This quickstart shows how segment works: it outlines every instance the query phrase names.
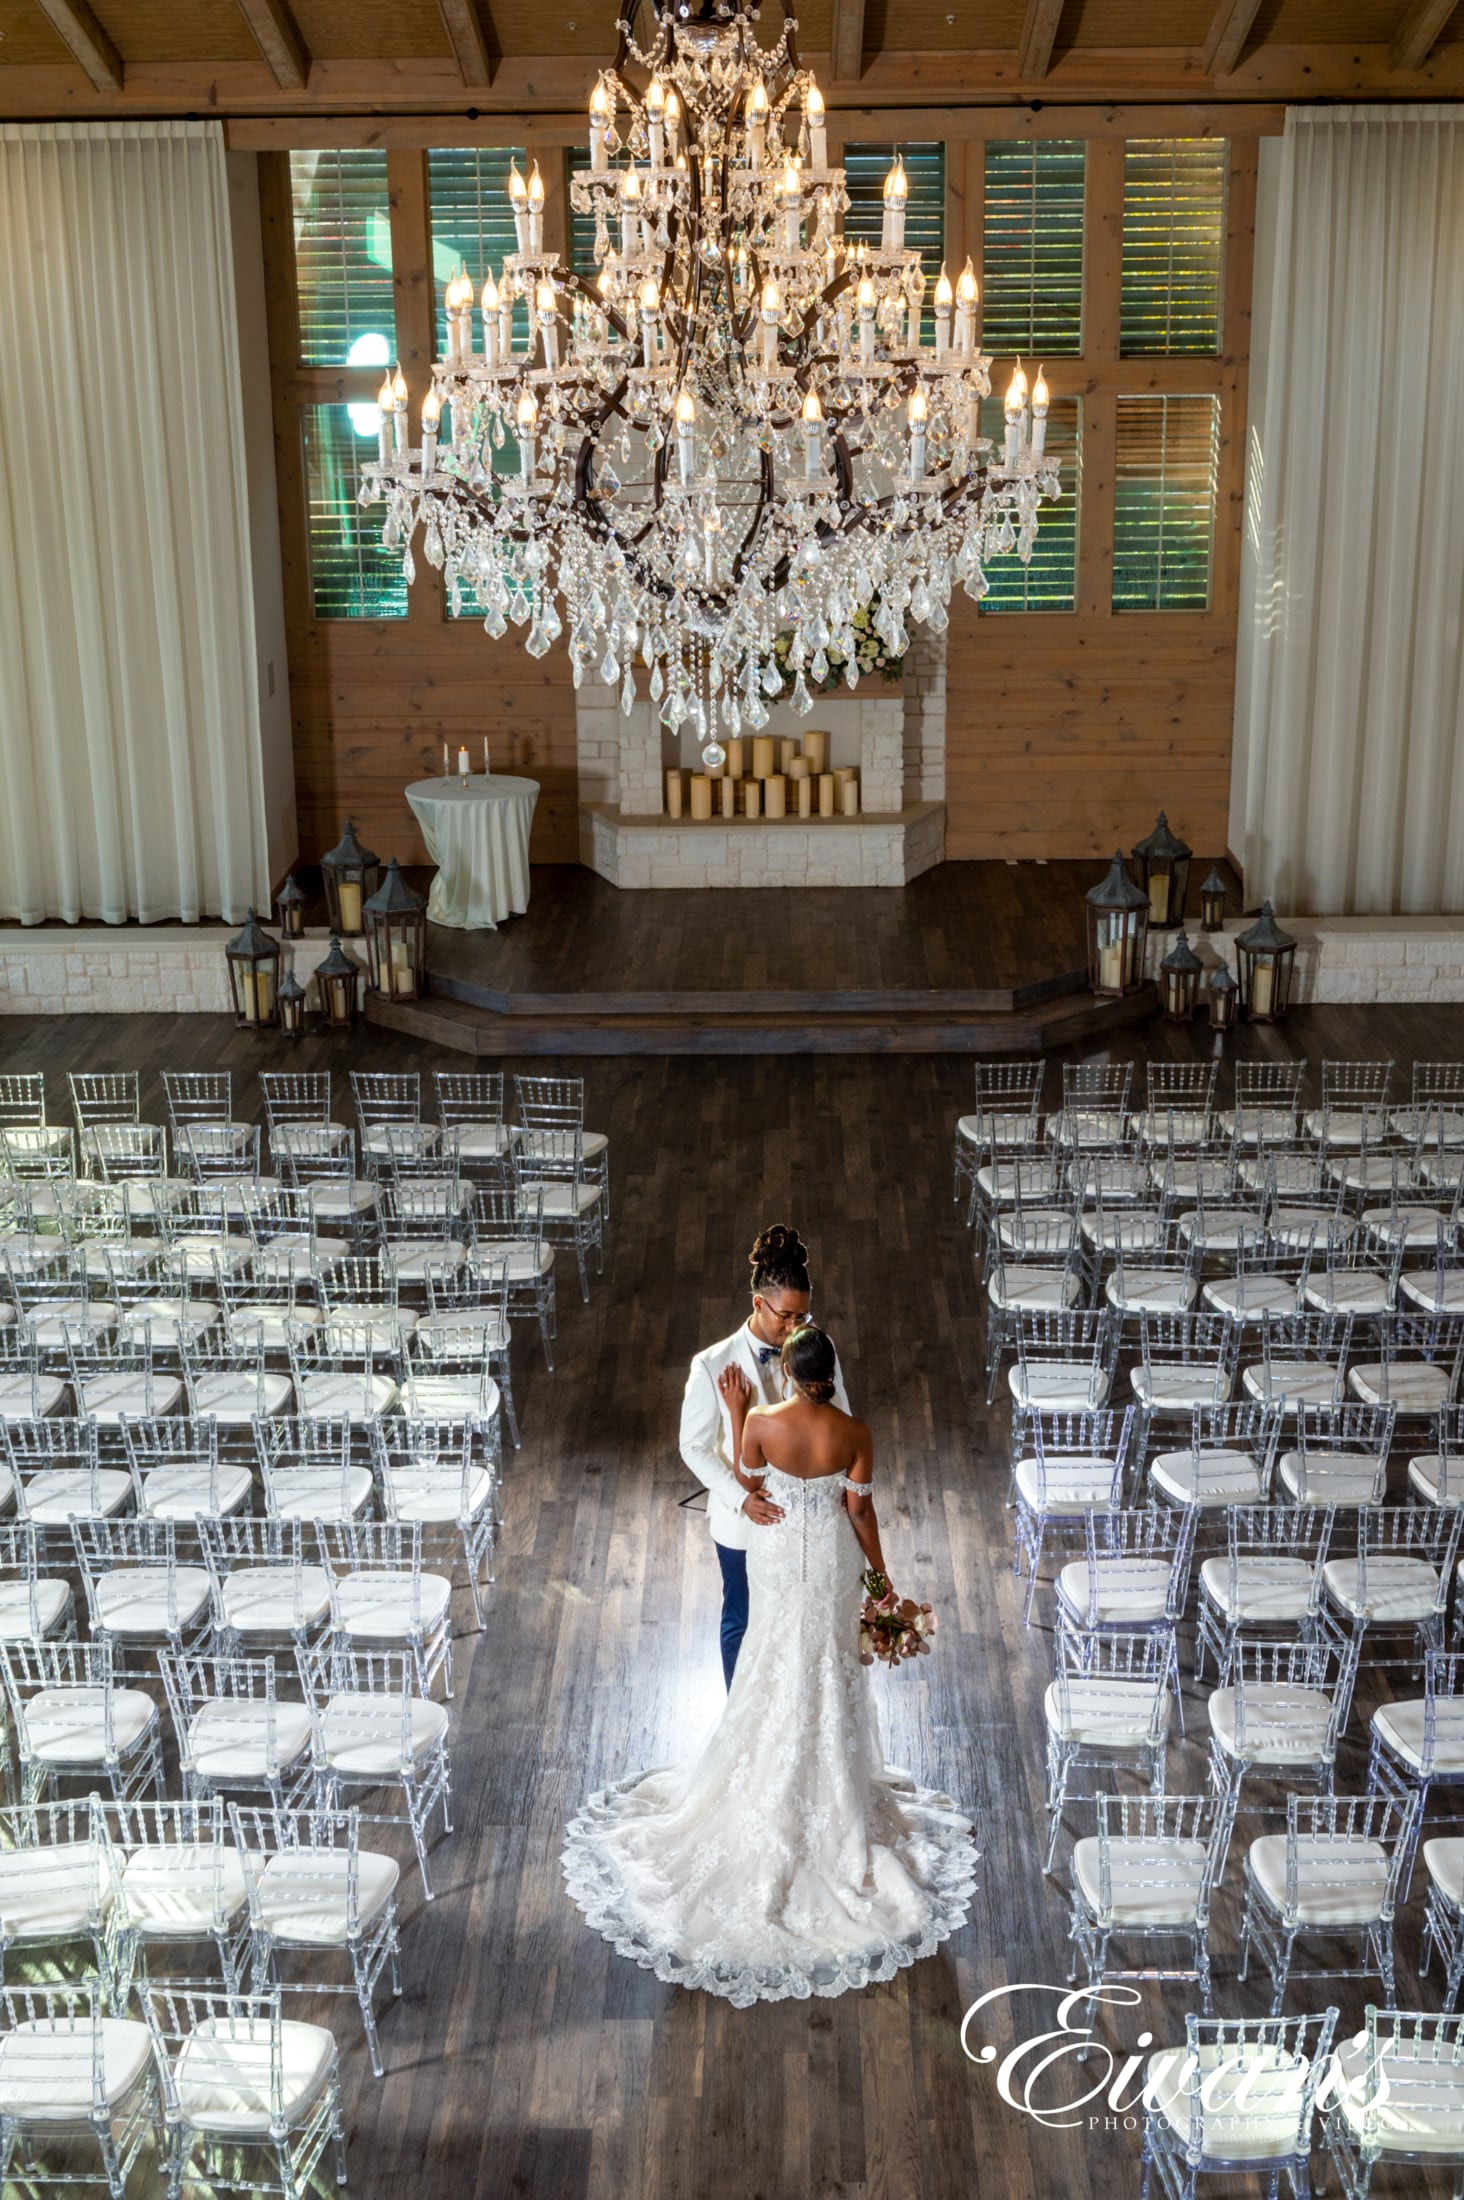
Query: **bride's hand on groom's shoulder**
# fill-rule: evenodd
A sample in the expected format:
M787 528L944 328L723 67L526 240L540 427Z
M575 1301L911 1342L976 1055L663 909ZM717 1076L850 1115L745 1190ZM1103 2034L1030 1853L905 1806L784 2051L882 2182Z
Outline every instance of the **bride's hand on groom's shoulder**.
M740 1404L745 1408L752 1398L752 1385L746 1373L734 1363L723 1369L718 1379L719 1392L730 1408Z

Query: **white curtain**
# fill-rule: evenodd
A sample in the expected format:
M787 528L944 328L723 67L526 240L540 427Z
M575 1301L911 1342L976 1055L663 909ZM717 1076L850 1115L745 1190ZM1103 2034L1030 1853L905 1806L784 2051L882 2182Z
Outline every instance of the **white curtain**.
M0 912L23 921L236 918L269 894L234 292L224 149L217 123L0 125Z
M1438 911L1464 908L1464 397L1464 109L1438 106L1293 109L1261 198L1231 828L1249 895L1301 914Z

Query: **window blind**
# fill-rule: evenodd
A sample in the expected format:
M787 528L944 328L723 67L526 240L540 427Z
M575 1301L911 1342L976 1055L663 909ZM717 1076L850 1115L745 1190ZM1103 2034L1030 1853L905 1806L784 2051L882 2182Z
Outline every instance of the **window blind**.
M1121 300L1121 348L1124 355L1213 354L1219 351L1227 157L1226 141L1210 139L1128 140L1125 151Z
M386 152L374 148L291 152L290 165L301 359L306 365L381 364L395 355L396 339Z
M846 143L842 157L849 203L844 216L845 238L878 246L883 232L883 186L897 152L903 160L908 186L904 235L906 247L920 252L925 281L925 307L922 317L922 339L933 343L932 291L945 257L945 142L889 143Z
M475 346L479 342L476 306L488 268L500 279L504 258L518 249L508 190L509 167L514 161L526 179L529 168L524 148L434 148L427 153L437 353L441 357L446 351L444 292L446 284L465 264L475 292ZM520 298L514 308L515 342L521 349L528 337L527 303Z
M1141 396L1117 398L1113 583L1114 610L1201 610L1208 609L1217 486L1219 401L1209 395Z
M989 353L1045 357L1078 354L1082 348L1083 261L1086 148L1083 139L986 142L983 248L983 349Z
M381 538L384 508L378 504L363 508L358 502L362 465L377 457L376 436L361 437L353 427L350 408L341 404L303 407L302 422L306 478L308 543L313 615L318 619L405 618L408 599L399 550L386 551Z
M592 277L598 273L599 264L594 251L595 218L593 213L574 211L571 192L569 210L569 249L570 265L576 272ZM569 149L568 174L570 179L589 171L592 157L587 147L577 146ZM618 234L613 238L618 248Z
M1077 397L1052 400L1047 420L1046 451L1061 462L1061 495L1057 501L1042 503L1032 561L1025 566L1015 554L994 559L985 571L989 586L979 605L982 613L1068 611L1075 609L1078 530L1081 481L1081 406ZM982 432L1000 448L1006 431L1001 398L995 394L982 402Z

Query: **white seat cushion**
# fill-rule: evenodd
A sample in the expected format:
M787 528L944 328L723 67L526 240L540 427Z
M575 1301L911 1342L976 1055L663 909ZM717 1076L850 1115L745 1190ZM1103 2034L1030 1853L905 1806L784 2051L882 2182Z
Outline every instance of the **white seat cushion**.
M992 1304L1001 1309L1060 1309L1072 1306L1080 1296L1080 1280L1072 1270L1008 1265L993 1272L988 1283L988 1291Z
M465 1306L458 1314L442 1314L422 1321L417 1329L418 1365L423 1354L430 1355L448 1351L458 1358L465 1348L482 1355L506 1350L509 1342L509 1327L495 1311Z
M282 1374L266 1372L261 1378L246 1372L219 1370L196 1376L193 1387L194 1410L199 1416L211 1416L222 1424L233 1426L248 1425L256 1415L273 1416L284 1411L290 1398L292 1386L290 1378Z
M1414 1773L1423 1771L1426 1746L1426 1699L1416 1698L1382 1704L1372 1715L1371 1728L1377 1740ZM1464 1775L1464 1698L1439 1697L1435 1704L1434 1749L1430 1777L1454 1779Z
M1205 1845L1195 1840L1161 1842L1120 1838L1109 1843L1111 1908L1103 1908L1099 1839L1088 1836L1076 1844L1072 1859L1073 1881L1092 1915L1110 1920L1116 1930L1186 1928L1194 1923L1206 1860Z
M1436 1837L1423 1844L1423 1861L1430 1880L1451 1907L1457 1911L1464 1907L1464 1837Z
M1044 1473L1035 1457L1022 1458L1015 1470L1016 1489L1021 1502L1031 1510L1071 1516L1090 1510L1113 1510L1114 1463L1111 1459L1064 1457L1047 1460Z
M1296 1123L1295 1110L1287 1107L1258 1105L1249 1105L1241 1109L1221 1110L1217 1118L1217 1125L1224 1135L1239 1138L1240 1143L1253 1145L1262 1137L1269 1147L1284 1141L1293 1135Z
M486 1240L479 1238L477 1248L480 1257L506 1263L510 1283L532 1282L553 1272L555 1251L553 1244L541 1239Z
M252 1252L252 1242L248 1237L221 1231L216 1234L199 1232L182 1234L168 1242L169 1273L195 1281L207 1281L215 1275L217 1265L231 1271L249 1258Z
M1238 1557L1233 1591L1228 1557L1210 1557L1200 1567L1200 1590L1233 1626L1291 1625L1300 1622L1309 1612L1314 1568L1309 1561L1298 1557L1256 1555Z
M362 1130L360 1142L362 1151L386 1155L394 1145L399 1153L425 1154L439 1141L440 1133L438 1126L424 1123L403 1121L371 1125Z
M353 1466L346 1471L344 1496L341 1473L333 1469L287 1469L273 1473L271 1480L273 1511L278 1518L340 1520L356 1517L371 1501L375 1484L370 1470Z
M179 2112L185 2125L203 2133L238 2139L267 2137L272 2123L270 2034L267 2021L257 2021L248 2037L240 2026L233 2036L213 2020L207 2020L184 2041L173 2069ZM299 2125L331 2078L337 2060L333 2033L313 2025L285 2019L281 2023L282 2110L287 2126Z
M221 1318L219 1306L194 1299L158 1298L132 1301L124 1308L119 1324L119 1334L129 1342L140 1341L144 1331L153 1350L176 1350L180 1333L189 1338L197 1337L215 1326Z
M1155 1209L1126 1209L1118 1212L1105 1210L1101 1216L1095 1212L1084 1214L1081 1225L1082 1236L1089 1245L1108 1252L1136 1250L1141 1251L1144 1246L1153 1242L1160 1218Z
M91 2019L57 2017L23 2021L0 2036L0 2111L30 2125L88 2125L94 2100ZM145 2023L104 2017L101 2026L103 2089L107 2102L115 2108L127 2100L152 2071L152 2038Z
M14 1580L0 1581L0 1641L26 1641L38 1639L32 1627L31 1595L26 1583ZM42 1578L35 1583L35 1614L40 1637L48 1636L58 1627L71 1607L71 1589L65 1580Z
M114 1302L97 1299L72 1299L68 1300L46 1300L26 1313L26 1327L40 1349L53 1352L64 1351L68 1334L79 1338L83 1332L99 1333L110 1328L116 1321L118 1311Z
M341 1577L336 1584L336 1620L340 1630L354 1639L366 1641L401 1642L418 1630L427 1635L442 1624L450 1607L451 1583L444 1577L426 1572L420 1578L420 1611L414 1622L411 1574L374 1570Z
M224 1622L233 1630L244 1636L280 1636L319 1623L329 1611L329 1583L325 1570L313 1565L242 1566L224 1575L219 1592Z
M1012 1397L1019 1406L1045 1410L1080 1410L1100 1406L1109 1394L1110 1378L1106 1371L1092 1369L1088 1364L1055 1362L1029 1362L1024 1370L1020 1364L1008 1369L1007 1378Z
M1247 1274L1216 1279L1203 1285L1204 1302L1215 1311L1232 1319L1258 1321L1264 1312L1290 1313L1296 1306L1296 1283L1282 1276L1260 1273Z
M229 1331L231 1340L242 1355L261 1356L284 1352L288 1346L290 1329L317 1327L323 1318L319 1308L302 1305L286 1306L278 1301L237 1302L230 1308Z
M1091 1679L1073 1678L1067 1683L1068 1709L1065 1719L1057 1681L1049 1684L1044 1696L1044 1718L1049 1729L1064 1739L1080 1746L1099 1746L1110 1749L1146 1749L1157 1698L1163 1698L1159 1731L1166 1732L1170 1714L1169 1691L1150 1682L1097 1676Z
M344 1415L354 1420L369 1420L390 1410L398 1397L398 1385L390 1378L376 1373L367 1378L362 1370L331 1371L324 1370L301 1377L296 1385L298 1411L305 1417L327 1418L336 1415Z
M1329 1276L1322 1276L1307 1285L1304 1295L1307 1305L1320 1312L1350 1314L1358 1318L1374 1317L1388 1311L1393 1301L1387 1278L1378 1272L1363 1268L1338 1270Z
M1064 1238L1072 1220L1066 1210L1043 1206L1028 1206L1019 1213L1015 1210L1001 1213L998 1220L998 1229L1003 1248L1010 1250L1026 1251L1035 1234L1047 1243L1053 1242L1060 1233Z
M1245 1368L1243 1375L1244 1386L1249 1395L1292 1411L1303 1405L1331 1405L1338 1392L1338 1369L1330 1363L1277 1358L1272 1360L1268 1371L1264 1363L1256 1363Z
M1263 1764L1316 1763L1323 1755L1331 1711L1330 1701L1323 1691L1296 1683L1252 1684L1245 1689L1245 1761ZM1211 1692L1207 1706L1211 1731L1220 1747L1230 1756L1237 1756L1237 1690L1226 1687Z
M145 1474L142 1485L143 1509L150 1518L190 1521L202 1517L224 1517L237 1512L250 1501L254 1483L249 1469L235 1462L220 1460L217 1470L217 1504L207 1470L187 1463L160 1467Z
M259 1784L265 1780L269 1753L268 1707L262 1702L218 1698L200 1706L189 1725L189 1752L195 1774L205 1783L220 1782L232 1785ZM303 1704L278 1700L274 1707L274 1761L284 1769L294 1765L308 1748L310 1739L310 1717Z
M1360 1596L1359 1564L1355 1556L1330 1560L1323 1570L1323 1581L1329 1597L1350 1619L1382 1624L1418 1622L1430 1618L1442 1599L1438 1574L1425 1561L1409 1556L1370 1556L1367 1563L1365 1600Z
M1430 1312L1459 1314L1464 1311L1464 1267L1446 1267L1441 1275L1435 1267L1401 1274L1399 1280L1400 1292L1414 1304Z
M1127 1119L1124 1110L1111 1108L1075 1106L1057 1110L1048 1118L1047 1133L1050 1138L1065 1143L1077 1142L1082 1145L1114 1145L1124 1138L1127 1128Z
M131 1500L133 1489L130 1475L119 1469L99 1469L94 1477L83 1469L45 1469L25 1478L23 1515L40 1524L60 1524L73 1519L108 1517L122 1511Z
M1246 1452L1217 1447L1196 1453L1191 1449L1156 1455L1148 1470L1150 1482L1174 1503L1204 1507L1264 1502L1264 1478L1254 1458Z
M312 1121L282 1122L272 1127L270 1133L271 1150L276 1154L317 1153L327 1137L333 1142L343 1138L347 1127L334 1121Z
M526 1127L516 1127L522 1150L532 1158L557 1155L568 1158L572 1155L573 1144L571 1135L563 1131L540 1132ZM597 1160L608 1151L608 1134L583 1129L580 1134L580 1149L585 1162Z
M1346 1927L1370 1922L1380 1917L1386 1890L1389 1857L1381 1844L1358 1836L1300 1836L1297 1840L1297 1917L1306 1924ZM1253 1841L1247 1854L1251 1877L1259 1893L1279 1916L1286 1908L1288 1836L1281 1834L1264 1836Z
M1435 1246L1440 1224L1447 1223L1447 1218L1438 1208L1420 1204L1400 1204L1397 1209L1380 1207L1367 1209L1361 1218L1361 1227L1374 1239L1387 1246L1395 1246L1400 1242L1420 1248Z
M342 1180L322 1180L310 1186L312 1208L316 1216L328 1218L355 1216L368 1211L379 1203L378 1186L367 1180Z
M179 1843L138 1849L122 1866L122 1888L128 1922L145 1937L186 1940L206 1935L236 1919L247 1903L246 1870L238 1852L231 1844Z
M1287 1451L1280 1456L1278 1472L1282 1483L1292 1501L1318 1505L1359 1506L1377 1503L1379 1460L1364 1451L1328 1448L1303 1454L1298 1451Z
M1132 1370L1130 1380L1132 1394L1143 1406L1160 1413L1188 1411L1196 1407L1221 1404L1229 1397L1231 1379L1217 1364L1209 1367L1191 1364L1152 1362L1149 1366L1139 1365Z
M1126 1265L1121 1272L1117 1270L1108 1276L1105 1292L1108 1302L1120 1311L1133 1314L1187 1311L1193 1306L1199 1286L1192 1276L1171 1270Z
M1358 1398L1368 1404L1395 1403L1403 1415L1433 1414L1450 1401L1451 1371L1447 1365L1418 1361L1394 1361L1385 1367L1380 1363L1366 1363L1352 1366L1348 1379L1348 1386Z
M402 1724L399 1700L361 1695L330 1697L322 1714L321 1725L326 1759L333 1774L349 1780L389 1780L396 1777L402 1766ZM409 1748L414 1763L434 1749L447 1737L448 1717L445 1706L435 1701L413 1696L409 1713Z
M302 1853L285 1851L271 1856L258 1881L258 1899L265 1927L275 1940L295 1945L344 1947L348 1936L347 1873L350 1859L345 1851L317 1850ZM357 1903L360 1927L369 1928L385 1909L399 1882L399 1867L393 1858L371 1851L358 1851Z
M598 1204L603 1194L603 1186L597 1181L582 1180L578 1183L549 1180L541 1185L529 1184L524 1188L532 1194L543 1191L542 1213L545 1218L571 1218L586 1214Z
M0 1376L0 1419L19 1419L42 1418L51 1414L59 1403L66 1387L64 1379L41 1375L33 1382L27 1375L8 1373Z
M1206 2145L1218 2160L1268 2161L1292 2157L1305 2140L1300 2128L1311 2064L1285 2055L1276 2046L1262 2042L1203 2046L1198 2053L1198 2071L1183 2048L1151 2055L1147 2067L1145 2094L1183 2143L1191 2138L1192 2101L1199 2099Z
M331 1323L350 1331L349 1348L359 1351L368 1339L374 1348L393 1351L418 1328L418 1314L412 1309L365 1302L331 1304L327 1310Z
M172 1414L182 1399L183 1389L181 1379L156 1371L151 1377L130 1372L93 1376L79 1385L79 1405L83 1414L110 1426L115 1426L124 1415L130 1419Z
M1386 1134L1388 1111L1384 1105L1365 1107L1334 1107L1330 1110L1320 1108L1308 1110L1303 1117L1304 1128L1313 1139L1320 1141L1325 1136L1329 1147L1359 1147L1365 1135L1373 1143Z
M74 1689L59 1687L39 1689L25 1704L25 1724L32 1754L43 1763L101 1765L107 1760L100 1688ZM114 1687L111 1693L114 1742L120 1756L128 1754L156 1723L159 1711L152 1697L138 1688Z
M459 1157L465 1159L495 1159L507 1154L514 1139L511 1127L499 1122L483 1122L443 1126L449 1137L456 1141Z
M1101 1556L1093 1568L1086 1558L1065 1564L1057 1578L1059 1602L1086 1625L1090 1606L1090 1578L1095 1582L1098 1627L1138 1626L1163 1620L1172 1569L1168 1561L1121 1557L1106 1560Z
M168 1568L142 1565L120 1569L99 1577L93 1587L99 1624L107 1633L149 1637L165 1635L172 1623L183 1629L192 1625L206 1609L211 1592L208 1573L201 1567L177 1566L172 1573L176 1619L170 1623Z
M83 1839L0 1851L0 1910L7 1940L40 1940L63 1939L86 1934L94 1917L98 1922L111 1911L115 1897L101 1852Z
M1410 1458L1407 1469L1409 1484L1428 1505L1442 1504L1451 1507L1464 1503L1464 1459L1452 1459L1446 1465L1435 1451Z
M1193 1144L1206 1139L1211 1118L1204 1109L1177 1105L1172 1108L1147 1106L1138 1119L1140 1132L1145 1141L1152 1145L1166 1145L1172 1137L1176 1143Z
M388 1477L393 1515L401 1520L435 1524L456 1523L463 1514L462 1477L455 1467L445 1468L434 1463L419 1462L390 1470ZM493 1483L486 1469L474 1468L469 1475L466 1517L475 1518L489 1502Z
M257 1251L250 1273L254 1281L264 1284L302 1283L311 1277L315 1267L349 1255L349 1241L342 1239L283 1236L272 1239Z
M1331 2065L1342 2081L1336 2088L1337 2109L1352 2131L1381 2147L1385 2162L1390 2148L1404 2154L1436 2154L1452 2159L1464 2152L1464 2066L1452 2060L1447 2049L1436 2059L1425 2042L1411 2053L1407 2043L1384 2047L1374 2070L1369 2072L1365 2034L1358 2034L1335 2050Z
M459 1240L425 1240L392 1242L385 1249L395 1276L406 1281L422 1281L428 1267L439 1268L445 1265L459 1266L466 1259L467 1246Z

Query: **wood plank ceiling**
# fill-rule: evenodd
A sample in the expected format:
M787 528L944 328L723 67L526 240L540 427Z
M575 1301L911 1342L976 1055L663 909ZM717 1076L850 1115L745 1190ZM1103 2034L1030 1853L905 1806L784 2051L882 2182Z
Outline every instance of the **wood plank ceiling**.
M615 40L612 0L416 0L0 0L0 114L11 116L181 111L246 114L576 111ZM835 108L1085 102L1265 101L1360 96L1410 98L1464 94L1464 0L1229 0L804 0L800 42Z

